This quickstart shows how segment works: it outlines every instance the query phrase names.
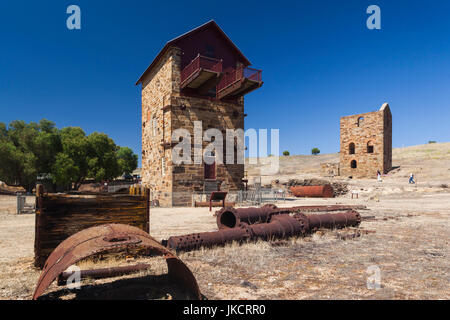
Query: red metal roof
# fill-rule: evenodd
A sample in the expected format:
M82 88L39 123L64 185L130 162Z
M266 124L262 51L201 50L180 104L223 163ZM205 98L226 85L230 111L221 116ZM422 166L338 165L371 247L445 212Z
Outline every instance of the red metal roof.
M239 49L224 32L217 24L214 20L210 20L210 21L202 25L167 42L166 44L142 75L140 77L136 83L136 85L142 82L145 75L153 69L160 59L170 48L175 47L177 43L181 40L191 36L198 32L203 30L207 28L212 28L216 29L223 38L230 46L236 53L237 56L241 59L245 66L251 65L250 61L247 59Z

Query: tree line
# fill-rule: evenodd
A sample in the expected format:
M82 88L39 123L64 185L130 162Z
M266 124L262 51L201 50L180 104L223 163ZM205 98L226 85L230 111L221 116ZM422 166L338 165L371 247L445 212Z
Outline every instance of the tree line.
M130 148L117 146L113 140L104 133L95 132L88 135L79 127L67 127L60 129L56 128L55 123L44 119L37 123L33 122L27 123L21 120L12 121L8 126L0 122L0 180L8 184L21 186L29 192L33 189L39 177L44 176L56 185L63 186L67 189L73 189L77 190L86 179L93 179L97 182L114 179L122 174L131 174L138 166L138 157Z

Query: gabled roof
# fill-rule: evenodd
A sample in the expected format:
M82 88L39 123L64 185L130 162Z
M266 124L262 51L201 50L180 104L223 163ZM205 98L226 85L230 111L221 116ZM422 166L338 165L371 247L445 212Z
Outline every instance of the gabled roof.
M171 48L176 46L177 42L198 32L208 28L212 28L216 29L219 33L230 46L247 66L251 65L250 61L247 59L239 49L224 32L217 24L214 20L211 20L206 23L171 40L167 42L163 48L145 71L140 77L136 83L137 86L143 79L146 74L151 71L165 53Z

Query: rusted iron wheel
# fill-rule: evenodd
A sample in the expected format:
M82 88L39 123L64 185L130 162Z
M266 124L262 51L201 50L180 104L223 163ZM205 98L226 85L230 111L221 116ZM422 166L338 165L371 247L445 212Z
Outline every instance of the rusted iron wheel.
M201 294L195 277L186 265L168 249L160 244L147 233L138 228L127 225L117 224L107 224L85 229L75 234L63 241L50 255L46 262L33 295L33 299L37 299L43 294L53 281L69 267L82 260L93 255L114 250L140 249L145 250L148 255L156 255L164 257L168 266L168 275L184 286L189 292L190 296L196 299L201 299Z

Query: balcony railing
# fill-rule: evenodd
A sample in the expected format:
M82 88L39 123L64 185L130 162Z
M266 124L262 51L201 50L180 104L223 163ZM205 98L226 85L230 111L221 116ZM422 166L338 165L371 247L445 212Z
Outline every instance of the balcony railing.
M220 73L222 70L222 60L217 59L204 56L199 54L196 58L191 61L181 72L181 84L195 73L201 69L207 70Z
M262 71L256 69L245 67L240 67L227 72L226 72L217 87L217 93L240 80L245 78L257 82L262 82Z

